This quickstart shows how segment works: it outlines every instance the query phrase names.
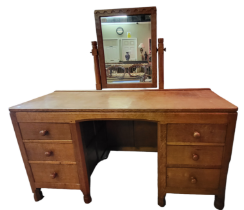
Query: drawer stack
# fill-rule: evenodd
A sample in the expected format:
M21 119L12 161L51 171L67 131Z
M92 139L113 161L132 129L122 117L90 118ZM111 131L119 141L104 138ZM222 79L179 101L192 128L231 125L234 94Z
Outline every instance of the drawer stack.
M57 188L76 189L80 188L76 163L73 144L71 136L70 128L69 124L43 123L19 123L20 128L24 144L28 159L33 175L36 188Z
M218 189L221 168L224 149L227 125L223 124L168 124L167 127L167 187L172 188L194 189Z

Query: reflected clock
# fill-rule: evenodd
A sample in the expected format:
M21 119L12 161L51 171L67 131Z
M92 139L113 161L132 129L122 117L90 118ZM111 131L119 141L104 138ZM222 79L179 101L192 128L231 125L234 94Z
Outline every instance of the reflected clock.
M124 29L122 27L118 27L116 30L116 32L118 35L122 35L124 33Z

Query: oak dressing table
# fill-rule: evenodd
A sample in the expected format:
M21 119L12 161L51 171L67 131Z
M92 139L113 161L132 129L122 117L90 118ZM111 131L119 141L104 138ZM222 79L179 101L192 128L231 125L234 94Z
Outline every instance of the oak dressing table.
M156 7L141 8L95 11L98 39L100 46L93 42L93 51L97 91L56 91L52 93L10 108L10 113L19 146L35 200L39 202L43 197L41 188L75 189L83 191L85 203L91 203L90 188L90 177L98 163L108 157L110 151L142 151L158 153L158 205L165 206L165 193L200 194L206 194L215 195L215 208L224 209L225 190L229 163L230 162L237 115L237 107L219 96L209 89L183 89L167 90L163 89L163 57L164 51L163 40L159 39L158 55L159 63L159 89L153 90L100 90L104 88L115 87L154 87L156 79L156 25L151 25L152 33L152 75L144 70L143 81L133 70L133 66L123 73L130 75L135 78L116 76L117 69L107 72L104 58L100 26L100 14L131 14L129 15L151 14L150 21L156 24ZM147 18L141 15L140 18L144 20ZM137 62L134 66L141 66Z

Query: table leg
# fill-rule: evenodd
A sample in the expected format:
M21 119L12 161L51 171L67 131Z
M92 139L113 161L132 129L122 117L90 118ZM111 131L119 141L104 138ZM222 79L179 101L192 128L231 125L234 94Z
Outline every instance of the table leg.
M214 204L215 208L221 210L224 208L225 196L224 195L218 196L220 195L215 195L215 199Z
M87 204L91 202L92 200L91 196L89 195L91 194L87 194L85 195L84 196L84 202Z
M158 197L158 204L160 207L164 207L166 204L166 198L165 200L166 195L166 193L164 196L160 197Z
M35 188L34 197L34 198L36 202L42 200L44 197L42 193L41 188L37 188L36 190Z

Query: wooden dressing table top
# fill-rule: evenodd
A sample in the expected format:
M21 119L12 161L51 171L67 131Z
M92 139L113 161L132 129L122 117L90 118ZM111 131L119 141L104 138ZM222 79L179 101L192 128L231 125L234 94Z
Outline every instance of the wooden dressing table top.
M11 107L9 111L83 111L125 111L144 111L181 112L236 112L238 108L234 105L217 95L209 89L179 89L177 90L138 90L100 91L56 91L52 93L27 102Z

